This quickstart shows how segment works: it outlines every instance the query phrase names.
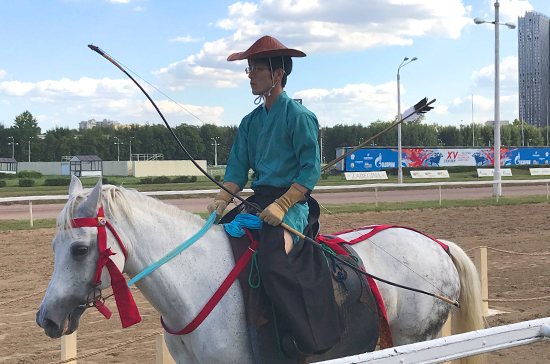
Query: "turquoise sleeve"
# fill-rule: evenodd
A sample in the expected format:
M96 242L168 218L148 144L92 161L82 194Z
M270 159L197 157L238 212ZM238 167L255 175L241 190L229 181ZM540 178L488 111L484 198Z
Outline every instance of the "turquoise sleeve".
M315 187L320 177L321 170L320 161L320 157L318 141L318 133L319 129L317 120L313 114L306 113L302 113L297 115L293 122L291 137L295 152L300 164L300 172L295 182L311 190Z

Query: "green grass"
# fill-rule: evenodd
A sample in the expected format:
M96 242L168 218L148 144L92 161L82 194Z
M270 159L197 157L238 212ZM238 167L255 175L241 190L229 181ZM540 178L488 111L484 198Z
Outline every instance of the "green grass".
M48 219L37 219L33 220L33 228L30 227L30 222L28 219L24 219L18 220L19 219L5 220L0 220L0 231L13 230L28 230L33 229L52 228L56 228L56 219L50 218Z
M491 206L512 206L526 204L549 203L545 196L518 196L516 197L500 197L498 200L493 197L478 199L442 200L442 205L439 205L439 200L425 201L395 202L380 202L377 207L374 203L325 204L321 206L321 214L356 213L407 210L441 209L465 207L472 208ZM0 231L11 230L24 230L31 229L30 224L28 219L24 220L0 220ZM55 219L35 219L33 229L48 228L53 228L57 225ZM201 217L205 218L209 217L207 211L198 213Z

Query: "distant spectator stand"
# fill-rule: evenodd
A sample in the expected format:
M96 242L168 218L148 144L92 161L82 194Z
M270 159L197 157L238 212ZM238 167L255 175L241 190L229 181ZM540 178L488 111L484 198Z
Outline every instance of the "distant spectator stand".
M18 162L13 158L0 158L0 173L5 173L16 174L17 172L17 166Z
M70 174L79 177L98 177L102 176L102 172L103 168L102 163L102 159L95 155L78 155L73 157L70 161Z

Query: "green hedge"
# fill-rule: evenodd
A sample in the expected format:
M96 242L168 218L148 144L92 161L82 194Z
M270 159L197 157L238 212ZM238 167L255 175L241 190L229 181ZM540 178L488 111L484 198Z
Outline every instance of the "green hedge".
M39 179L43 177L43 174L40 172L32 170L34 171L31 171L23 170L16 174L18 178L29 179Z
M179 176L174 178L170 181L173 183L192 183L197 181L197 176Z
M6 187L6 181L4 180L0 180L0 187Z
M51 178L45 180L44 183L45 186L69 186L71 181L71 179L65 178Z
M145 177L147 178L141 178L140 180L140 184L152 184L153 182L153 178L149 177Z
M163 184L170 183L171 181L171 179L169 177L165 176L161 176L153 178L153 184Z
M19 179L18 184L19 182L19 187L33 187L35 184L35 180L33 179L29 179L25 178L23 179Z
M17 178L16 174L5 173L1 173L0 171L0 179L8 179L10 180L15 179Z

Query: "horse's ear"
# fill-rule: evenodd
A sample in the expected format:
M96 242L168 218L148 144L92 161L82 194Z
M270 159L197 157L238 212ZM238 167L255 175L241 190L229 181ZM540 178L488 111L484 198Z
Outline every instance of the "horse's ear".
M90 193L88 197L79 207L80 210L83 215L88 217L92 216L96 216L102 201L102 182L101 178L100 178L93 190Z
M70 198L79 193L83 191L82 183L81 182L77 176L73 175L71 177L71 182L69 188L69 198Z

